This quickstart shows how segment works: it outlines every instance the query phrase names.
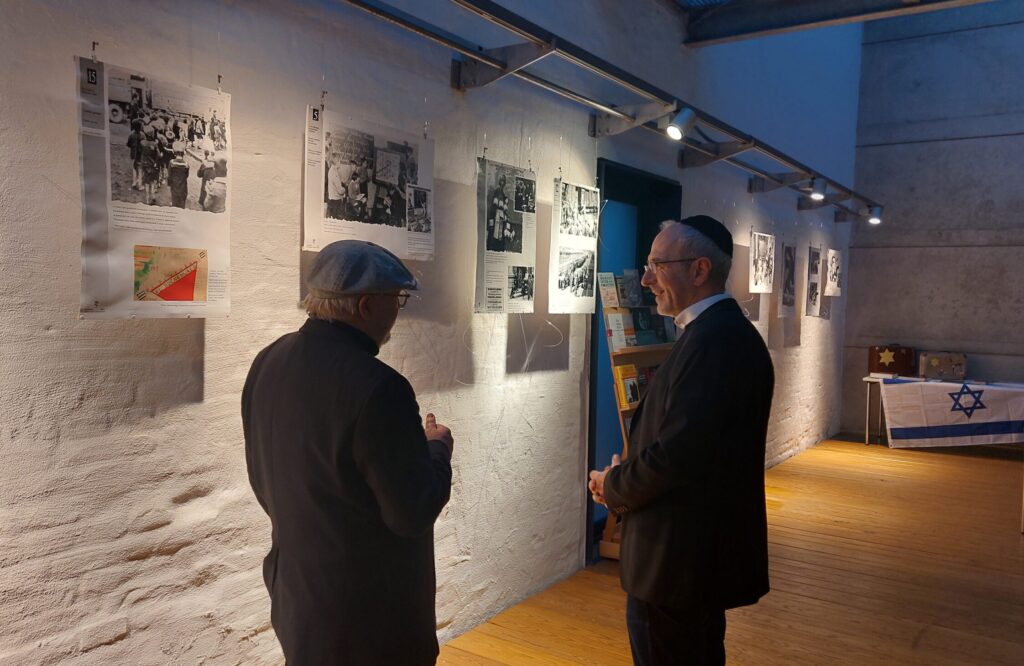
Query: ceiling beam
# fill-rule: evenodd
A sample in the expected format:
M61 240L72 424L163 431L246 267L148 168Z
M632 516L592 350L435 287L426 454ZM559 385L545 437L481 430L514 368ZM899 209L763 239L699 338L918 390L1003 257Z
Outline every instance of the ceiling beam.
M684 45L691 47L699 47L758 37L814 28L860 22L961 7L990 1L986 0L830 0L826 2L821 0L735 0L702 11L689 11Z

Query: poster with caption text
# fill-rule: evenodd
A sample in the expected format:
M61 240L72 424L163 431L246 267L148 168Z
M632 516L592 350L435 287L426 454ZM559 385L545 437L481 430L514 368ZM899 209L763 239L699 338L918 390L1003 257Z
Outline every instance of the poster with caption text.
M357 239L375 242L403 259L434 260L433 189L433 141L422 136L347 117L339 113L323 110L318 106L306 106L306 119L303 212L303 250L317 251L331 242L346 239Z
M536 179L535 172L478 157L478 242L476 276L475 312L488 313L532 313L534 309L536 250Z
M82 282L79 313L86 318L150 318L227 316L229 309L231 188L232 184L230 94L215 90L161 79L139 71L77 56L76 62L82 193Z
M596 254L600 208L600 193L598 189L555 179L553 211L549 264L549 313L595 313Z

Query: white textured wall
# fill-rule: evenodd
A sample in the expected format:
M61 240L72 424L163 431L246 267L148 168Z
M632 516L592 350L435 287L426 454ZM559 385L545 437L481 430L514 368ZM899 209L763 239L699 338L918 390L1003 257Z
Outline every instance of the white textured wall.
M0 152L2 388L0 398L0 663L276 663L279 659L258 567L269 541L269 524L252 497L246 480L238 407L242 381L257 350L298 325L300 194L303 107L327 87L329 107L415 132L427 119L436 142L437 262L412 264L423 282L422 300L410 303L382 357L409 377L425 410L435 411L457 436L452 502L437 524L438 616L442 641L579 568L582 562L588 321L583 315L546 316L546 266L538 266L538 316L472 315L475 244L475 159L486 141L489 158L535 167L539 177L539 257L546 257L552 183L560 165L569 180L591 181L599 153L683 180L685 212L719 214L743 237L751 223L797 242L847 242L819 215L797 216L789 194L748 197L743 176L724 166L681 174L666 143L635 132L600 145L586 136L587 111L513 80L464 95L448 88L450 53L339 3L203 2L7 2L0 25ZM94 39L102 59L168 78L213 87L220 72L233 103L232 316L227 320L78 321L80 218L73 55L87 55ZM507 6L659 85L688 96L713 111L827 171L852 166L852 142L817 156L823 138L841 136L853 117L844 95L777 87L809 50L821 54L860 41L852 30L833 32L829 44L792 36L760 42L759 53L776 58L780 68L743 69L747 46L684 52L676 14L661 1L557 3L524 0ZM769 457L775 461L835 430L843 301L835 304L832 322L803 319L796 323L801 347L791 347L795 332L772 322L766 298L759 323L771 343L779 378ZM513 41L445 2L405 2L401 6L490 46ZM750 110L783 108L775 122Z

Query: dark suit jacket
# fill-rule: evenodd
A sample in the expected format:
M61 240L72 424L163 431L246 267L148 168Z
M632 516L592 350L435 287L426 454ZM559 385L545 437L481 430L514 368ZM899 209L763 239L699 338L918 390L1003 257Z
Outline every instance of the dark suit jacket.
M629 457L605 476L604 492L608 508L622 517L621 550L621 579L627 593L652 604L682 608L730 608L754 603L768 591L767 536L764 484L765 443L774 382L773 366L763 339L731 298L712 305L685 328L669 355L659 367L631 422Z
M311 319L297 332L282 337L256 356L241 397L249 479L258 500L271 519L272 547L264 562L264 578L272 600L271 620L289 664L433 664L438 653L435 629L435 587L433 524L450 495L451 471L447 449L441 442L427 442L412 387L399 373L375 358L379 348L368 336L350 326Z

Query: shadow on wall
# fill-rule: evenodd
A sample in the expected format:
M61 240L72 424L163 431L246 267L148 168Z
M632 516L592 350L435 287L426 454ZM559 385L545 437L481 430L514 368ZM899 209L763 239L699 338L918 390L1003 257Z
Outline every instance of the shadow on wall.
M571 326L571 314L557 314L535 313L533 314L511 314L507 317L506 374L517 374L549 370L569 370L569 342Z
M205 319L146 319L117 321L79 321L74 333L79 353L70 362L78 371L61 373L60 385L63 399L72 403L67 409L58 404L52 413L62 414L59 429L77 437L108 430L117 425L134 423L179 406L204 402Z

